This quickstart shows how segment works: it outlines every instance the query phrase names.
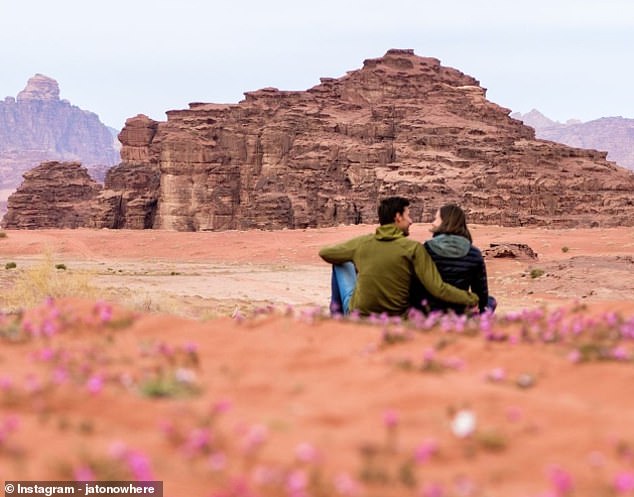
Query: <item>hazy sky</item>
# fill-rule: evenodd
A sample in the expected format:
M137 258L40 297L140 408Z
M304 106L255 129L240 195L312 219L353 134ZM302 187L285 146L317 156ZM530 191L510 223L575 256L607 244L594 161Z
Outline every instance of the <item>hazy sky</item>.
M586 121L605 116L634 117L634 1L630 0L432 0L323 0L307 2L300 0L108 0L0 0L0 99L18 94L32 75L42 73L59 81L61 97L82 108L96 112L107 125L121 129L126 119L142 112L157 120L166 120L165 110L187 108L188 102L239 102L244 92L270 86L285 90L304 90L319 83L319 77L339 77L361 67L364 59L382 56L389 48L412 48L417 55L439 58L443 65L454 67L478 79L492 102L523 113L535 108L556 121L578 118Z

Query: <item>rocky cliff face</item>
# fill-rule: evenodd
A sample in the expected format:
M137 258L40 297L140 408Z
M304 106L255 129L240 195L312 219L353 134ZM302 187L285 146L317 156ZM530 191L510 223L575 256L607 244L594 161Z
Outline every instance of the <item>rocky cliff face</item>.
M96 114L82 110L65 100L60 100L58 83L54 79L38 74L29 80L24 90L18 94L16 98L8 97L0 102L0 200L5 199L21 182L23 173L44 161L81 161L96 179L103 180L106 169L119 162L120 157L111 134L106 126L102 124Z
M49 161L42 164L24 174L24 182L8 199L8 211L2 221L2 227L10 229L65 228L75 228L88 226L91 222L95 200L102 187L90 177L87 170L78 163L62 163L55 161Z
M126 126L118 136L122 146L122 163L108 171L105 178L105 187L97 199L91 224L92 227L105 228L146 229L154 227L157 208L160 182L160 176L157 153L149 148L157 132L158 123L142 115L126 120Z
M376 198L397 194L412 197L414 216L427 215L445 201L457 201L470 211L470 221L508 225L577 225L634 223L634 208L631 201L634 176L605 160L605 153L572 148L535 139L533 129L509 117L509 111L488 101L477 80L456 70L441 66L437 59L419 57L408 50L391 50L383 58L366 60L362 68L337 79L323 78L321 84L304 92L287 92L269 88L246 94L245 100L236 105L191 104L188 110L168 112L168 122L159 124L147 153L157 161L162 176L155 227L183 230L273 228L295 228L376 221Z
M445 202L458 202L468 210L470 222L510 225L578 226L634 224L634 174L606 161L606 153L575 148L535 139L534 130L509 116L510 111L486 100L486 93L477 80L454 69L442 67L437 59L418 57L410 50L391 50L383 57L364 61L363 67L337 79L323 78L320 84L306 91L280 91L271 87L245 94L245 100L233 105L194 103L186 110L169 111L167 122L155 122L141 115L129 120L120 135L123 164L100 195L94 226L127 226L185 230L204 230L298 228L377 222L377 199L391 195L403 195L413 199L412 212L415 220L430 219L436 208ZM146 176L148 183L113 179L118 174L133 174ZM127 209L112 212L124 200Z
M563 124L549 119L534 109L525 115L519 114L511 114L536 130L536 137L546 140L550 140L571 146L583 148L588 148L607 151L607 158L623 167L634 170L634 120L621 117L605 117L587 122L569 121Z
M97 199L91 226L102 228L148 229L154 227L157 208L160 183L160 174L157 157L150 147L159 123L144 116L140 115L126 121L126 128L118 135L123 147L123 162L109 170L105 179L105 188Z

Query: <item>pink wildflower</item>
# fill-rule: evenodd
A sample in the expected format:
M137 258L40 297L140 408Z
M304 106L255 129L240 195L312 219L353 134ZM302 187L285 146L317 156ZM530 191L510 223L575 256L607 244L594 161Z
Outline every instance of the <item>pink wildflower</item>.
M392 409L389 409L384 412L383 419L385 425L388 429L392 429L396 427L400 420L400 416L398 412Z
M298 461L306 463L313 463L317 461L319 456L318 452L312 444L304 442L296 446L295 451L295 456Z
M308 478L306 474L303 470L293 470L288 476L286 480L286 487L289 497L303 497L307 496L306 489L308 485Z
M481 333L486 334L491 333L493 330L493 324L491 320L489 319L485 319L481 318L479 324L479 328Z
M425 485L421 492L421 497L443 497L446 495L443 489L440 485L433 483Z
M37 354L37 358L42 361L45 362L49 361L54 358L55 354L55 353L53 349L49 347L45 347L45 348L39 350Z
M173 356L174 352L173 348L169 345L163 342L161 342L157 347L157 352L162 355L169 358Z
M11 389L13 385L13 381L11 377L7 376L3 376L1 377L0 378L0 390L7 391Z
M574 335L578 335L582 333L584 331L585 327L583 320L579 319L578 319L573 323L572 328L572 330L571 330Z
M16 415L8 415L4 420L2 424L2 430L8 433L14 431L18 429L20 425L20 418Z
M230 410L232 406L232 404L230 400L226 399L222 399L218 401L212 406L212 413L215 414L221 414L226 412Z
M429 362L435 359L435 349L430 347L424 351L423 355L423 359L425 362Z
M6 418L0 426L0 447L7 439L9 434L15 431L19 426L20 420L16 415L11 415Z
M459 370L463 370L465 366L465 362L463 359L456 357L450 357L443 361L443 363L445 367L459 371Z
M578 349L574 349L568 354L567 358L570 362L574 363L578 363L582 360L582 356Z
M424 441L415 449L414 454L414 458L417 463L422 464L428 461L431 457L437 453L438 447L437 443L434 439L429 439Z
M26 333L32 336L38 336L39 334L34 325L30 321L26 320L24 320L22 324L22 330Z
M471 496L475 495L476 491L476 484L472 480L465 476L459 474L454 480L454 488L457 495L464 496Z
M356 481L346 473L340 473L335 476L334 481L334 486L336 490L339 495L346 496L355 497L359 495L360 491L360 487L357 481Z
M119 460L123 459L128 452L128 447L124 442L120 441L115 441L110 444L108 451L110 456L114 459Z
M616 326L619 322L619 316L614 312L609 312L604 315L605 322L610 326Z
M572 491L573 485L572 478L569 473L558 466L554 465L549 470L549 477L557 497L562 497L568 494Z
M624 338L630 338L630 339L634 338L634 317L630 317L630 318L625 321L625 322L621 324L620 329L620 331Z
M94 310L100 322L103 324L110 322L112 320L113 310L111 305L103 301L99 301L94 305Z
M167 437L170 437L175 434L176 431L173 422L169 420L162 420L158 422L158 427L162 434Z
M212 438L210 431L208 429L198 428L191 431L188 435L187 440L185 445L185 449L189 454L193 454L200 451L204 451L209 448Z
M225 469L227 464L227 458L225 454L221 452L215 452L210 455L208 460L209 466L213 471L221 471Z
M259 465L255 467L251 473L251 481L260 486L265 486L278 484L282 478L278 471L274 468L267 466Z
M497 367L492 369L487 373L486 378L490 381L495 382L499 382L503 381L506 377L506 371L501 367Z
M64 383L68 380L69 376L68 371L64 368L60 367L58 367L53 371L52 378L54 383L59 385Z
M90 394L95 395L101 392L103 388L103 380L99 375L94 375L89 378L86 384L87 389Z
M42 385L40 381L35 375L31 374L30 374L26 376L25 385L25 389L26 389L28 393L34 393L39 391L42 389Z
M42 332L45 336L50 337L56 334L59 330L59 325L57 324L53 321L49 319L46 319L42 325Z
M352 310L348 316L348 319L353 322L356 322L360 320L361 318L360 312L359 311L355 309L356 310Z
M615 346L611 351L611 356L616 360L622 361L626 361L630 359L630 354L625 347L621 346Z
M249 429L243 441L244 449L247 452L251 452L255 450L261 446L266 440L268 436L268 432L267 428L263 425L252 425Z
M194 354L198 352L198 345L195 343L191 342L187 342L183 347L184 351L189 354Z
M131 472L136 481L149 481L154 480L154 476L151 470L149 459L146 455L139 451L129 451L126 457L126 461Z
M621 472L615 476L613 481L613 485L617 493L621 494L628 493L634 491L634 472Z
M75 481L86 482L91 482L96 480L96 476L90 467L85 465L79 467L74 470L74 477Z
M523 412L522 411L519 407L515 406L511 406L507 408L506 412L506 416L509 421L513 422L517 422L521 420L523 416Z

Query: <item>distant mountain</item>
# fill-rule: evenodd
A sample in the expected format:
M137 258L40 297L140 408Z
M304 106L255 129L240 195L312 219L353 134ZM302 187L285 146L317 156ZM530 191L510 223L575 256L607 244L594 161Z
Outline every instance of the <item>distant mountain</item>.
M521 121L535 129L538 138L557 142L575 147L599 150L608 152L607 159L614 162L623 167L634 170L634 120L621 117L606 117L586 122L582 122L578 120L570 120L563 124L552 120L534 109L526 114L514 113L510 116Z
M67 101L59 98L59 87L57 81L41 74L37 74L27 82L25 89L18 94L16 98L8 97L0 101L0 201L4 201L22 182L22 173L37 166L42 162L51 160L80 161L97 181L103 181L107 169L120 162L119 145L116 138L117 130L111 130L101 123L97 115L73 105Z

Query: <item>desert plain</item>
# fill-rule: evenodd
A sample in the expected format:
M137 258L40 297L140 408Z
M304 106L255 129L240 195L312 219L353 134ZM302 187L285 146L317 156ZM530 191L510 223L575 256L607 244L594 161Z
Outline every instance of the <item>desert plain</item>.
M634 378L634 228L556 230L473 225L474 244L484 250L494 243L523 243L539 255L536 259L487 258L490 291L500 302L495 315L477 319L413 317L403 322L378 317L364 320L332 319L327 314L330 268L316 255L320 247L373 231L372 225L301 230L187 233L156 230L62 230L8 231L0 241L0 289L4 313L0 333L0 476L5 480L161 480L165 496L413 496L588 497L634 495L634 399L630 394ZM425 223L413 226L411 236L422 241L429 236Z

